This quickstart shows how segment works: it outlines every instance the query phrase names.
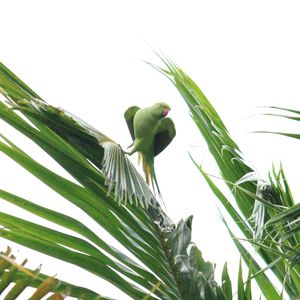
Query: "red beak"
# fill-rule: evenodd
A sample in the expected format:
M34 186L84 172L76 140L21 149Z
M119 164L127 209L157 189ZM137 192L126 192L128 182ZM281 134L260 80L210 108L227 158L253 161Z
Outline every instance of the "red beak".
M164 108L163 111L162 116L165 117L166 117L169 111L169 109L168 108Z

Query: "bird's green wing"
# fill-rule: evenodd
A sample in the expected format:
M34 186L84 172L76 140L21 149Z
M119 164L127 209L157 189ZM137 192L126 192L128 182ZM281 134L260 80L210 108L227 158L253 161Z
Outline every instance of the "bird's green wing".
M171 118L163 118L159 123L158 127L157 132L154 139L154 156L156 156L164 150L171 142L175 136L176 135L176 131L174 123Z
M134 128L133 123L134 117L136 113L140 108L137 106L131 106L133 107L129 107L124 114L124 117L125 119L129 130L132 138L133 140L135 139L134 132Z

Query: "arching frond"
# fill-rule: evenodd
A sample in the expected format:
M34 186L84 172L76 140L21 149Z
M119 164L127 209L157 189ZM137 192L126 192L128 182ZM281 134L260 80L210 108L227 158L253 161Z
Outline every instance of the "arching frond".
M222 179L228 186L231 192L233 186L236 187L231 199L226 197L203 170L201 166L197 166L217 197L246 237L252 240L254 236L261 236L263 226L270 215L283 210L275 208L281 208L282 204L274 204L263 198L257 193L259 183L256 178L251 175L256 171L245 159L239 147L230 135L226 127L218 113L202 91L192 79L179 67L166 57L158 54L164 64L164 68L153 66L171 81L180 93L189 108L192 118L205 140L213 157L219 168ZM272 285L271 280L267 277L258 276L256 279L267 298L280 299L279 293ZM285 279L285 266L284 262L280 262L272 268L274 273L282 283ZM297 279L299 283L299 275L295 271L292 275L293 279L292 283L287 288L287 293L292 296L297 295ZM259 253L267 265L274 261L274 256L265 250L267 249L260 248ZM246 263L249 266L251 259L243 256ZM245 250L236 243L237 247L240 252ZM272 245L266 241L266 245L272 247ZM255 223L252 217L255 213ZM239 210L234 206L238 206Z

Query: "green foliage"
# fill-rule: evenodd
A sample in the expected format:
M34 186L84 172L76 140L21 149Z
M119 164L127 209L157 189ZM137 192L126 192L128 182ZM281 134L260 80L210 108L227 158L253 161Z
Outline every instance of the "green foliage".
M27 260L24 260L20 265L15 261L15 257L11 253L11 249L9 248L4 252L0 252L0 295L4 292L6 293L5 300L13 300L19 297L24 297L24 292L28 287L32 288L30 299L33 300L45 299L64 299L68 296L70 296L88 300L101 296L87 289L81 288L59 280L53 277L49 277L40 273L40 267L35 270L30 270L25 267ZM100 298L105 299L110 300L107 298Z
M60 109L50 106L22 82L4 66L0 64L0 85L5 101L0 102L0 118L29 138L61 165L78 183L74 183L53 172L36 161L3 135L0 142L0 151L5 154L61 196L78 207L124 246L130 252L134 259L112 246L100 237L94 234L94 229L86 226L78 220L62 211L54 211L6 191L0 190L0 198L75 233L66 234L63 229L61 231L4 213L0 213L0 224L6 228L0 230L0 236L40 252L80 267L110 282L133 299L212 299L221 300L225 299L223 291L214 278L214 265L204 260L200 251L191 241L191 217L175 225L162 210L156 200L145 206L129 205L115 201L102 168L102 163L105 156L105 149L102 138L106 137L82 121Z
M0 151L9 157L58 194L79 208L125 247L130 255L112 246L79 220L63 211L54 211L4 190L0 190L0 198L61 227L60 231L0 211L0 236L40 252L80 267L111 283L133 299L170 299L228 300L234 297L243 300L252 299L251 280L255 279L265 299L280 300L284 292L290 299L300 298L299 233L299 203L295 203L282 167L277 171L273 168L268 181L258 180L253 169L247 164L239 147L230 136L227 129L219 115L200 89L183 71L167 59L162 58L165 68L155 67L170 79L182 96L189 108L193 119L207 143L211 153L219 168L222 177L232 193L233 199L227 198L214 181L192 157L195 165L223 207L239 229L242 237L238 238L222 215L222 219L248 269L248 275L245 281L241 262L240 264L237 284L233 284L225 263L220 286L214 278L214 264L204 260L200 251L192 241L192 216L175 225L162 209L145 183L116 142L69 113L48 104L2 64L0 64L0 91L3 96L0 102L0 118L33 141L49 155L75 179L76 183L70 181L40 164L6 137L1 134ZM82 299L97 299L98 293L79 287L72 287L69 294ZM33 287L37 287L48 278L40 273L39 280L35 279L28 284ZM271 270L282 286L276 288L265 270ZM264 264L254 258L249 248L252 244ZM27 278L21 271L17 270L11 280ZM60 281L61 292L72 285ZM288 136L299 138L297 134L283 133ZM298 116L290 118L300 120ZM63 229L71 230L68 234ZM287 110L296 114L300 112ZM118 173L121 168L126 171Z
M267 299L281 299L281 293L273 286L272 281L263 271L270 268L282 285L282 289L293 299L300 297L299 233L298 203L296 206L282 168L282 166L277 174L273 168L268 182L258 181L254 171L246 162L237 144L233 141L220 117L201 90L192 80L189 76L167 58L161 57L166 68L155 67L170 79L184 99L190 110L192 118L206 141L212 155L218 165L222 178L228 186L233 195L234 201L225 196L206 172L196 163L194 157L192 159L222 205L243 234L243 238L254 245L259 255L265 262L264 266L259 265L248 251L236 237L223 219L233 240L247 265L260 287L262 292ZM240 287L239 297L244 300L243 291ZM283 134L298 138L297 134ZM247 296L251 297L248 287ZM299 114L299 111L291 111Z

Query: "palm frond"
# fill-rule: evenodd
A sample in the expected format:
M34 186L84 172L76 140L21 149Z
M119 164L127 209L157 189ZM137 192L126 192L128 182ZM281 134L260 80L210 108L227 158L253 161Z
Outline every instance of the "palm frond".
M296 121L300 121L300 111L298 110L272 106L266 108L272 109L283 112L284 113L264 113L264 115L274 117L279 117L288 119ZM256 133L260 133L275 134L293 138L298 139L300 139L300 134L298 133L283 132L267 131L262 130L260 131L255 131ZM283 114L285 113L291 113L289 114Z
M227 263L225 263L222 272L222 289L223 289L226 300L231 300L233 296L232 289L232 285L230 277L228 273Z
M160 57L167 68L165 69L155 66L154 67L164 74L175 86L183 98L189 108L193 120L206 141L210 151L219 167L221 173L226 182L231 182L236 183L247 175L255 172L244 159L238 146L230 136L226 127L219 115L201 90L193 81L189 76L176 65L168 59L160 55ZM246 218L250 217L252 212L255 200L244 193L238 191L234 195L238 206ZM257 185L255 181L244 181L240 185L255 195L257 190Z
M40 267L35 270L30 270L25 267L27 260L25 260L20 264L16 262L16 258L11 254L11 248L7 248L5 252L0 252L0 294L6 293L3 299L8 300L13 300L23 296L26 289L27 294L28 287L32 289L30 291L31 295L29 298L34 300L45 299L64 299L69 296L76 297L87 300L96 299L110 299L101 296L87 289L75 286L61 281L55 278L44 275L40 273Z
M174 84L186 103L190 111L193 120L206 141L210 151L219 168L223 180L228 186L235 201L232 204L232 199L227 199L216 185L203 170L202 167L196 164L199 170L223 206L235 222L246 238L250 241L254 240L258 241L264 240L263 247L259 247L259 243L253 244L267 266L272 265L272 270L282 284L286 281L286 258L277 260L282 251L278 247L275 252L269 250L276 246L273 241L266 238L271 234L273 239L276 234L270 232L270 229L265 226L269 219L281 212L286 211L293 203L292 198L285 179L279 185L279 178L283 173L273 181L270 177L268 181L257 178L254 167L250 166L247 162L238 146L230 136L227 129L219 115L201 90L189 76L176 65L166 57L159 55L165 66L165 68L154 66ZM291 298L297 297L300 292L297 282L300 282L300 276L296 265L291 272L292 281L289 284L284 286L286 291ZM279 293L274 288L271 292L275 298L267 298L269 292L266 286L272 284L268 277L264 278L265 283L259 282L259 277L255 277L267 299L279 299ZM249 268L250 266L249 252L245 252L249 254L242 256ZM246 251L240 244L235 242L237 247L240 252ZM257 264L255 273L265 268ZM238 209L234 208L237 203ZM278 263L273 264L274 260Z

